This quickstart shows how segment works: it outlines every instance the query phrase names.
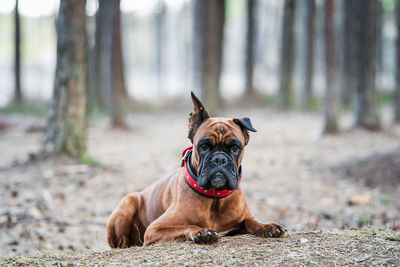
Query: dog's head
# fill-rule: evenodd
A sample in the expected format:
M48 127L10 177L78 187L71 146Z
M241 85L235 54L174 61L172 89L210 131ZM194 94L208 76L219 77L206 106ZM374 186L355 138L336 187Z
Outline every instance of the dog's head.
M244 147L248 144L249 138L249 131L256 132L251 123L250 118L234 119L215 117L210 117L207 111L199 100L193 93L191 94L194 107L194 111L190 114L189 121L189 133L188 137L191 141L193 145L193 150L190 162L192 170L196 173L198 185L203 189L234 190L238 188L239 169L244 153Z

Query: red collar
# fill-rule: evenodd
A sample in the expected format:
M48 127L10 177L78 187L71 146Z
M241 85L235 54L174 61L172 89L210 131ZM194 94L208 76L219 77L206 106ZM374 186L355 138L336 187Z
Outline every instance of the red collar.
M235 191L233 190L219 190L211 189L203 190L198 184L196 180L197 178L191 176L194 176L189 173L187 161L188 156L194 147L192 146L187 148L182 152L182 162L184 170L185 180L190 187L197 193L204 196L211 198L223 198L229 195ZM242 177L242 172L240 172L240 177L238 181L239 185L240 184Z

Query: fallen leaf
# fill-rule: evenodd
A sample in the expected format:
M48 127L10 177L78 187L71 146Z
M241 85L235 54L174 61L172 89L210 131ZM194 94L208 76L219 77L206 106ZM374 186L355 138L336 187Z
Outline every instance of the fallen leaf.
M371 195L362 195L356 194L358 195L353 195L349 198L348 203L348 204L353 206L358 205L366 205L371 203L372 199Z

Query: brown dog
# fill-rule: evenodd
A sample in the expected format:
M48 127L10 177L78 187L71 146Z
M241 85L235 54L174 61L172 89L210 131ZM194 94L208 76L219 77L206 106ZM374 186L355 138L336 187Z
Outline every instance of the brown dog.
M189 240L199 243L211 243L219 240L218 232L225 232L230 235L247 233L267 237L281 237L284 233L284 229L275 223L267 224L259 223L253 218L247 205L244 193L239 185L241 178L241 163L245 147L249 140L248 131L256 131L248 118L238 119L216 118L210 118L206 110L192 92L192 99L194 106L194 112L190 114L189 123L189 138L194 146L185 150L182 159L182 167L169 176L158 181L139 193L133 193L125 197L111 215L107 224L108 244L114 248L123 248L175 240Z

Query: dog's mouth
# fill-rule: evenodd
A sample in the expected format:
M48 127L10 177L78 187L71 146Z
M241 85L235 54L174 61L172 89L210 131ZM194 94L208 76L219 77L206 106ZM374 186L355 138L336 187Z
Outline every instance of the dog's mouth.
M222 188L226 185L227 181L227 180L223 174L219 172L218 171L211 179L211 187L218 189Z
M227 180L224 174L220 172L217 172L208 179L201 179L201 181L199 181L199 185L203 190L212 189L218 189L216 190L222 189L226 186L227 182Z
M210 189L221 190L234 190L238 188L238 181L237 177L232 177L232 175L228 175L223 171L216 171L216 172L212 174L207 177L206 178L201 175L198 180L198 185L204 190Z

